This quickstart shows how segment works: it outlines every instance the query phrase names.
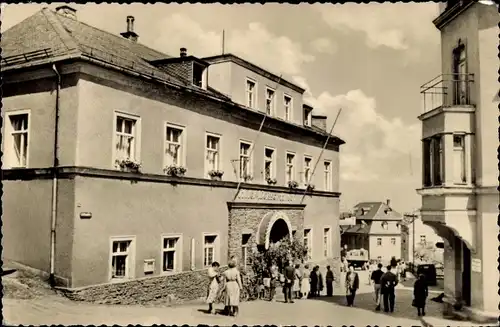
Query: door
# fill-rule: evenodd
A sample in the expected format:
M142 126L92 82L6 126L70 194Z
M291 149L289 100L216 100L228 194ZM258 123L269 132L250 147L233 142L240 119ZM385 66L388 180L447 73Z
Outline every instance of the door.
M469 306L471 305L471 285L470 287L471 281L471 253L466 244L462 242L463 265L462 274L462 293L463 299L466 305Z
M454 84L454 105L463 105L468 104L468 79L466 63L466 55L465 48L462 44L454 51Z

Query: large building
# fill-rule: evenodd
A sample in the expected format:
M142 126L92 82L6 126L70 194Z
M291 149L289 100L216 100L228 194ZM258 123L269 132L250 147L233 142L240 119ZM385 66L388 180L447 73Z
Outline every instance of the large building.
M342 226L341 242L343 246L347 245L347 250L356 249L363 249L368 251L369 255L369 260L381 261L387 263L394 257L399 260L402 256L401 241L401 229L402 215L392 209L389 200L385 202L362 202L357 204L352 210L352 214L355 219L355 225L350 225Z
M54 11L44 8L2 34L3 111L3 256L49 273L57 284L72 289L94 285L119 285L111 282L131 280L127 288L154 299L156 292L149 287L163 283L183 297L203 296L203 270L215 260L225 265L230 257L243 258L252 246L264 246L293 233L307 243L311 261L335 260L339 252L339 147L345 142L326 131L326 117L313 115L311 107L303 102L304 89L274 74L231 54L199 59L182 48L175 58L142 45L133 27L134 17L127 17L127 30L118 37L77 20L75 9L63 5ZM187 279L176 291L171 281Z
M466 315L475 320L498 319L500 298L498 294L499 273L498 268L498 207L499 203L498 182L498 91L498 25L500 17L496 6L472 1L450 1L440 6L440 14L433 22L441 33L441 52L442 74L422 87L421 91L424 97L424 112L418 117L422 122L423 168L422 188L417 191L422 197L421 215L424 223L434 228L444 240L444 256L445 312L451 314Z

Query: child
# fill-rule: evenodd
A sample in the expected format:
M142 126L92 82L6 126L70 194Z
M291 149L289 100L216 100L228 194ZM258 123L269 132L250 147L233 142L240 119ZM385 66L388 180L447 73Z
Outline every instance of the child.
M259 280L258 291L258 299L261 300L265 298L265 288L263 282L263 280Z

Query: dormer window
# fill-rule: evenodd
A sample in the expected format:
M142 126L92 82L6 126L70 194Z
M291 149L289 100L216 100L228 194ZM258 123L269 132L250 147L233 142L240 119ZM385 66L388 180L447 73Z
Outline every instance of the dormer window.
M193 63L193 79L192 81L193 85L194 85L201 88L205 88L204 77L204 75L205 67L196 63Z
M304 108L304 126L312 126L312 121L311 123L312 115L312 108Z
M383 229L386 230L388 229L388 225L387 221L383 221L382 224L381 223Z

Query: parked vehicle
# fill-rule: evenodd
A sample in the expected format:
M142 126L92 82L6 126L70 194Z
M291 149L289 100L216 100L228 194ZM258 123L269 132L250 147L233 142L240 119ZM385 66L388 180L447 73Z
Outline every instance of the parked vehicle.
M369 260L369 254L367 250L363 249L351 249L353 250L347 251L346 259L349 265L353 265L355 268L359 267L363 270L367 269L366 268L366 264Z
M437 275L436 268L434 264L421 264L417 266L417 275L418 277L421 273L422 274L424 275L426 280L427 280L428 285L432 285L433 286L437 285Z

